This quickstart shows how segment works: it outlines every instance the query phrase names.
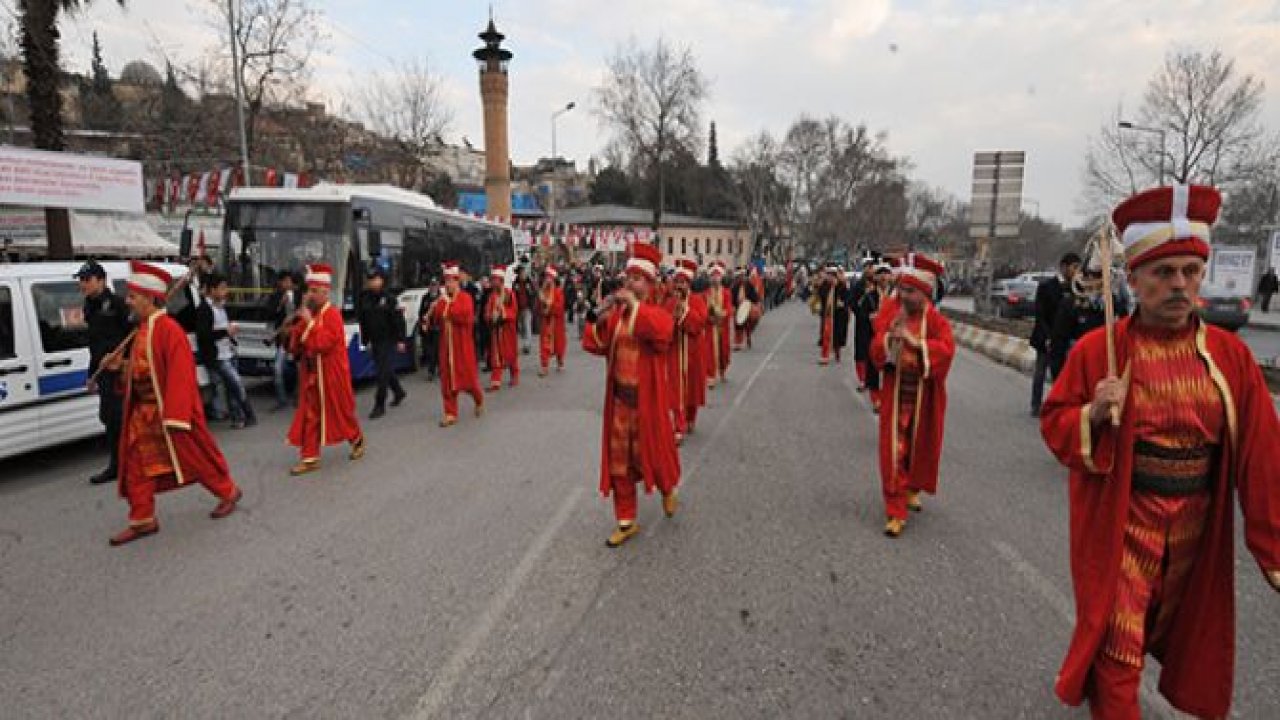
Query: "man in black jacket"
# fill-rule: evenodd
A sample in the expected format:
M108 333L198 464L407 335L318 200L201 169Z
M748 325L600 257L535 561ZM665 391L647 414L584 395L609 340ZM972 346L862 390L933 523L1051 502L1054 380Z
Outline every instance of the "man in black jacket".
M385 275L381 269L375 268L369 272L365 289L360 298L358 319L362 341L368 346L377 370L377 385L374 407L369 416L371 420L385 416L385 405L388 386L395 396L391 403L393 407L400 405L406 395L395 373L395 352L404 350L406 337L404 318L395 299L385 289Z
M428 324L427 320L431 309L443 293L438 279L433 277L426 293L422 296L418 310L418 330L421 341L421 361L427 372L427 382L434 381L438 373L440 329L437 324Z
M276 279L276 289L267 299L266 308L269 313L268 325L274 334L273 342L276 350L273 366L273 381L276 398L276 404L272 412L293 406L288 393L289 378L294 371L293 362L287 350L287 334L295 312L300 307L301 299L294 277L289 271L281 271Z
M105 356L112 352L127 336L131 330L129 311L123 299L113 293L107 283L105 269L99 264L91 259L83 265L74 276L79 282L79 287L84 299L83 316L88 328L90 357L89 376L96 372ZM110 454L108 468L91 476L90 483L97 484L112 482L117 477L119 440L123 419L123 400L118 382L120 373L103 371L89 387L90 392L96 392L99 397L99 418L105 428Z
M1050 356L1049 341L1064 295L1071 293L1071 282L1080 267L1081 259L1076 253L1067 253L1060 259L1058 276L1043 281L1038 285L1035 298L1035 323L1029 343L1036 352L1036 359L1032 382L1031 413L1032 417L1039 417Z

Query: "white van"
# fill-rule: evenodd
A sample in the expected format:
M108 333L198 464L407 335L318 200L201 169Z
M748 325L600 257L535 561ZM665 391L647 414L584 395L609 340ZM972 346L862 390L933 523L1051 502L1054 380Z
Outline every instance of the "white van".
M0 265L0 459L45 447L93 436L104 431L98 419L98 396L87 392L89 358L88 329L83 316L83 298L73 274L82 266L81 262L43 262ZM123 297L129 267L127 262L103 262L112 291ZM160 264L176 278L186 275L187 269L179 264ZM186 303L185 294L178 294L177 302Z

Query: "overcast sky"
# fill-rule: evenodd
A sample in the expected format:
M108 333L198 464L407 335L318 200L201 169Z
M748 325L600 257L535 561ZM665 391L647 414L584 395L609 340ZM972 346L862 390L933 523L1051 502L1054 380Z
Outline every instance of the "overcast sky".
M979 149L1020 149L1028 152L1027 210L1069 223L1077 221L1083 149L1088 138L1119 104L1136 109L1145 85L1171 47L1219 48L1268 84L1264 122L1280 132L1280 0L586 0L500 0L493 3L497 22L515 56L511 69L511 148L515 162L526 163L550 154L550 112L572 100L580 107L559 120L559 151L584 166L606 141L591 110L591 90L602 78L604 57L632 35L645 44L662 35L692 48L713 89L704 118L717 121L722 157L731 157L738 143L762 129L780 136L799 113L840 116L888 133L891 150L915 162L914 177L968 199L972 151ZM324 52L317 60L314 95L336 109L344 93L365 73L412 57L424 58L444 77L455 120L448 139L483 144L476 66L470 55L487 20L489 3L478 0L313 0L329 27ZM92 30L99 31L108 65L114 74L131 59L192 56L215 41L206 8L224 0L128 0L125 11L109 0L98 0L90 10L65 23L64 40L70 65L86 69Z

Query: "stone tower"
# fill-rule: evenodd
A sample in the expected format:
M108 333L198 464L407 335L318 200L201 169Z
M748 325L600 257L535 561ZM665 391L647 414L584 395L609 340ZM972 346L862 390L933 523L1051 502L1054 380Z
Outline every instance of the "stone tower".
M497 30L491 15L487 29L478 36L486 44L472 53L479 65L480 85L483 105L486 166L485 188L487 203L487 215L509 221L511 217L511 189L508 132L508 64L513 56L510 51L501 47L504 35Z

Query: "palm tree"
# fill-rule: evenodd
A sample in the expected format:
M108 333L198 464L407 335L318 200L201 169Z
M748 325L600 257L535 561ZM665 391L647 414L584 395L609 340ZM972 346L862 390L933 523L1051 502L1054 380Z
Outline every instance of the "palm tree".
M58 21L60 12L75 12L93 0L19 0L21 35L20 41L27 83L30 123L36 148L59 151L65 148L62 114L62 100L60 92L61 76ZM66 209L48 208L46 214L49 259L71 259L72 251L68 215ZM122 7L126 0L116 0Z

